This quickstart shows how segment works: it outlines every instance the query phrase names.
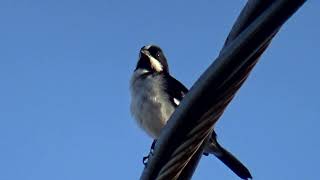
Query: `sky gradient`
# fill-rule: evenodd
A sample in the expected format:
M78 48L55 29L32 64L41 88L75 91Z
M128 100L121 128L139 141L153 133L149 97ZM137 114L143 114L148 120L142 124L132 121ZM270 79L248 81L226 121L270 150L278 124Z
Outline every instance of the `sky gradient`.
M152 140L138 128L130 114L129 107L130 102L129 85L130 76L136 64L139 49L144 45L152 43L162 47L168 59L172 75L189 87L197 80L218 54L230 29L246 1L213 1L203 0L195 2L177 1L109 1L95 0L91 1L59 0L55 1L25 0L0 0L0 7L0 145L0 180L75 180L138 179L143 169L142 157L147 154ZM256 180L313 180L318 177L320 144L320 115L319 54L320 46L319 1L308 1L282 28L216 126L219 141L241 160L250 170ZM194 180L213 179L233 180L238 178L213 156L203 157L194 176Z

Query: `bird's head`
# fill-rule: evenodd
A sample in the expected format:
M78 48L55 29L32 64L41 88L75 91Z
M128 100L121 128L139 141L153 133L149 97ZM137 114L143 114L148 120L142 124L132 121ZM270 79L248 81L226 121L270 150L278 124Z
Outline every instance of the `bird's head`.
M143 46L140 51L139 58L136 68L136 70L139 69L143 69L147 70L151 72L155 72L160 73L160 72L169 73L169 71L167 61L161 48L155 45L146 45L148 46Z

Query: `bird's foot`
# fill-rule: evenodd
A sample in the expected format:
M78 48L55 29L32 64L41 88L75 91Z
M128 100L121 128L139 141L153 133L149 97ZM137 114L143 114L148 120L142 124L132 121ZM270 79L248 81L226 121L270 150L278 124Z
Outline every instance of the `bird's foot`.
M143 164L146 166L150 157L153 156L154 148L157 140L156 139L152 142L150 150L148 155L143 157Z
M150 152L148 155L143 157L143 164L146 166L151 155L152 157L152 155Z

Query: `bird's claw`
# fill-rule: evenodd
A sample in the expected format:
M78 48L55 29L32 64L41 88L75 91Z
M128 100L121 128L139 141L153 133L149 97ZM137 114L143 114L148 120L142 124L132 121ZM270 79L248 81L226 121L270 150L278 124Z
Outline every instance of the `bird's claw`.
M143 159L143 161L142 161L145 166L146 166L149 158L149 154L148 156L144 156Z
M148 155L143 157L143 164L146 166L150 157L153 156L153 149L151 152L151 149Z
M146 166L148 162L148 159L153 155L154 149L156 142L156 140L154 140L152 144L148 155L143 157L143 164Z
M203 153L204 156L208 156L210 154L206 152Z

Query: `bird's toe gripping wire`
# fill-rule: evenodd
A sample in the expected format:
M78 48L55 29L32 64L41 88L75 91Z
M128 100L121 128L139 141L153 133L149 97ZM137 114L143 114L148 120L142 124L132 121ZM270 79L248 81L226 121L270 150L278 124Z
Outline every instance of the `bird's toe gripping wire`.
M143 164L146 166L148 162L148 160L153 154L155 145L157 140L155 139L152 143L150 149L150 150L148 154L148 155L143 157Z

